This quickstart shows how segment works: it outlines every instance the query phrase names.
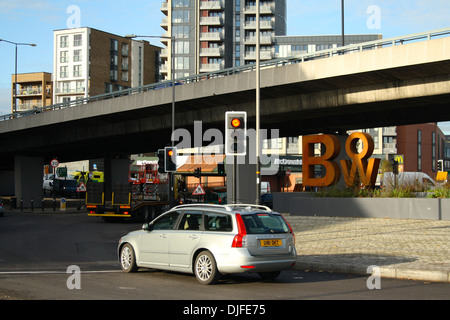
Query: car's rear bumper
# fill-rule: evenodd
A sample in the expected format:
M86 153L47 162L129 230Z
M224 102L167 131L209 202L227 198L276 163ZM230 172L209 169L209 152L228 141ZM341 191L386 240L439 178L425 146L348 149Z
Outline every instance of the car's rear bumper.
M254 256L250 255L246 249L242 248L235 248L226 255L219 255L215 256L216 261L219 272L224 273L241 273L262 272L279 271L291 268L295 264L297 257L295 249L289 254L274 255Z

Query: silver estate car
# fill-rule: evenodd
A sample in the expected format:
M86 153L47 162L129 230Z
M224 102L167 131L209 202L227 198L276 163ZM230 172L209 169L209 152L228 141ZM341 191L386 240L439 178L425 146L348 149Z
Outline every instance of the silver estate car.
M142 230L131 232L120 239L118 247L118 255L122 270L126 272L134 272L140 267L161 269L181 272L194 273L199 282L203 284L212 284L218 281L222 274L250 272L258 273L263 279L271 279L277 277L281 271L290 268L295 264L297 256L293 231L287 221L278 213L271 211L268 207L252 205L233 205L192 204L176 206L149 223L143 225Z

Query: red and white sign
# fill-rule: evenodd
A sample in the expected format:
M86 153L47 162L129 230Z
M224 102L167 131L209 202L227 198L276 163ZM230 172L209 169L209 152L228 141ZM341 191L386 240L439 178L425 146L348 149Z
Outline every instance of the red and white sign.
M205 195L205 192L201 185L199 184L192 194L193 195Z
M52 159L50 163L53 168L55 168L59 166L59 161L56 159Z
M81 182L77 189L77 192L86 192L87 190L85 183Z

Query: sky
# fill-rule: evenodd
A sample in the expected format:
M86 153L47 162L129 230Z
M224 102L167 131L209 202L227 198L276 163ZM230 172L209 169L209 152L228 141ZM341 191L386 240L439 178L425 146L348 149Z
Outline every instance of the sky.
M127 34L150 35L162 35L164 31L160 25L164 14L160 10L163 0L0 0L0 39L23 43L36 43L37 47L25 46L18 46L18 73L37 72L53 72L53 31L68 28L77 24L82 27L89 27L123 36ZM383 39L450 27L450 0L345 0L345 34L383 34ZM341 0L287 0L287 35L320 35L341 34ZM0 114L9 114L11 109L11 76L14 72L15 46L4 42L0 42ZM450 135L450 122L440 123L441 130ZM146 39L157 45L162 46L158 39Z

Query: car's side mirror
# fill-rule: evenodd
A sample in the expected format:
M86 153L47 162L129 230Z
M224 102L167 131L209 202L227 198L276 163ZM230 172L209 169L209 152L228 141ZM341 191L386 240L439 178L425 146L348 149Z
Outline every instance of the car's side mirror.
M150 223L147 222L143 224L142 229L142 230L147 231L151 231L153 229L153 225L154 224Z

